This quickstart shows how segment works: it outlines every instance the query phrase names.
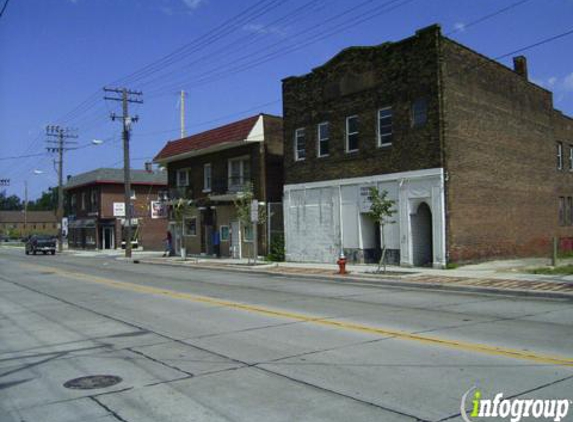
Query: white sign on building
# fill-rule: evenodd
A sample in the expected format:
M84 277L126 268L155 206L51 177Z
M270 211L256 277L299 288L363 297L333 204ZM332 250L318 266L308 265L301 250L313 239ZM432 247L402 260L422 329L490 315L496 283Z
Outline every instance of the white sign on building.
M114 202L113 205L113 216L116 217L125 217L125 203L123 202Z

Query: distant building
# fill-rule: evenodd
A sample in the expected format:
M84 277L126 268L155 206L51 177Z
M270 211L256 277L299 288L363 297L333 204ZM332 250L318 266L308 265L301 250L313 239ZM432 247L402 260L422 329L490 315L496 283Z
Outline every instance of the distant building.
M57 221L55 211L0 211L0 234L17 238L26 237L24 236L35 234L58 235Z
M526 58L514 58L514 69L510 69L442 35L439 26L431 26L406 39L370 47L350 47L308 74L283 80L285 147L285 180L284 197L286 252L287 260L334 262L341 250L353 262L372 262L380 256L380 229L369 217L368 187L374 186L387 191L396 204L395 224L387 226L386 238L391 262L406 266L431 265L442 268L448 263L512 257L549 256L552 237L559 237L564 245L570 245L573 234L573 120L553 108L552 93L528 80Z
M155 162L167 167L169 178L169 196L172 201L182 198L192 205L189 214L184 217L184 232L181 237L181 230L171 214L170 228L175 237L175 248L185 245L187 253L240 257L249 256L254 240L250 225L241 227L233 201L248 189L252 189L254 196L271 214L270 222L262 226L258 233L258 250L260 254L267 254L270 239L275 234L282 236L283 226L281 201L283 181L282 153L282 118L265 114L260 114L178 140L168 142L155 158Z
M89 172L70 177L64 187L67 194L66 214L68 219L68 243L70 248L91 249L113 249L122 247L122 243L125 239L124 229L126 225L124 199L124 184L123 169L100 168ZM142 170L131 170L132 206L132 234L139 247L150 250L162 250L167 228L166 214L162 214L162 201L166 193L167 177L165 173Z

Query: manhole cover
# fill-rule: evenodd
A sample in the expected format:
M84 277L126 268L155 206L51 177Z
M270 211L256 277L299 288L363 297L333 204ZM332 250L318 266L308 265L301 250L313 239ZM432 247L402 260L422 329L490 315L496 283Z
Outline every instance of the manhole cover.
M105 375L96 375L90 376L82 377L70 380L63 384L65 388L74 389L79 389L83 390L103 388L112 386L121 382L123 379L117 376Z

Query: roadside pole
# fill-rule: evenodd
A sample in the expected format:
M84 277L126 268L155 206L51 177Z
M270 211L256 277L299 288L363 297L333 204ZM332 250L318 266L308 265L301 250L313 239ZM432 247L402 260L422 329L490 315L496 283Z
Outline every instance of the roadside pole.
M258 249L258 228L259 214L258 209L259 205L258 200L254 199L251 203L251 221L253 225L253 243L254 265L256 266L257 261Z

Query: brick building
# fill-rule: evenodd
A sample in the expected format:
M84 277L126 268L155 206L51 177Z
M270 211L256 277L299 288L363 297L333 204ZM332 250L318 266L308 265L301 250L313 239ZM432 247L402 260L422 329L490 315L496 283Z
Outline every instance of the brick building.
M250 256L253 244L252 226L241 226L233 200L248 189L252 189L254 197L272 214L270 223L258 226L258 250L261 255L268 252L269 238L275 233L282 233L283 226L281 201L283 182L282 152L282 118L264 114L260 114L181 139L168 142L155 158L155 162L167 168L170 200L182 198L191 206L183 220L184 232L181 237L180 224L171 216L170 228L175 237L175 246L177 251L183 243L187 253L240 257Z
M89 172L70 177L64 187L67 199L66 212L68 223L68 244L70 248L91 249L119 249L124 238L125 214L123 169L100 168ZM148 250L162 250L167 228L167 217L161 213L161 201L166 194L166 173L143 170L131 170L132 206L132 235L138 246Z
M287 260L333 262L342 249L352 261L374 261L380 253L380 230L366 214L369 208L368 187L374 186L387 191L396 204L395 224L387 225L386 236L391 261L406 266L430 265L441 267L450 262L465 262L485 259L549 255L551 238L558 236L565 245L573 236L573 120L553 108L552 93L528 81L526 58L514 58L514 69L508 68L442 35L438 25L417 31L411 38L370 47L350 47L307 75L283 79L285 150L285 177L284 200Z
M21 238L33 234L58 235L57 221L55 211L0 211L0 235L16 238Z

